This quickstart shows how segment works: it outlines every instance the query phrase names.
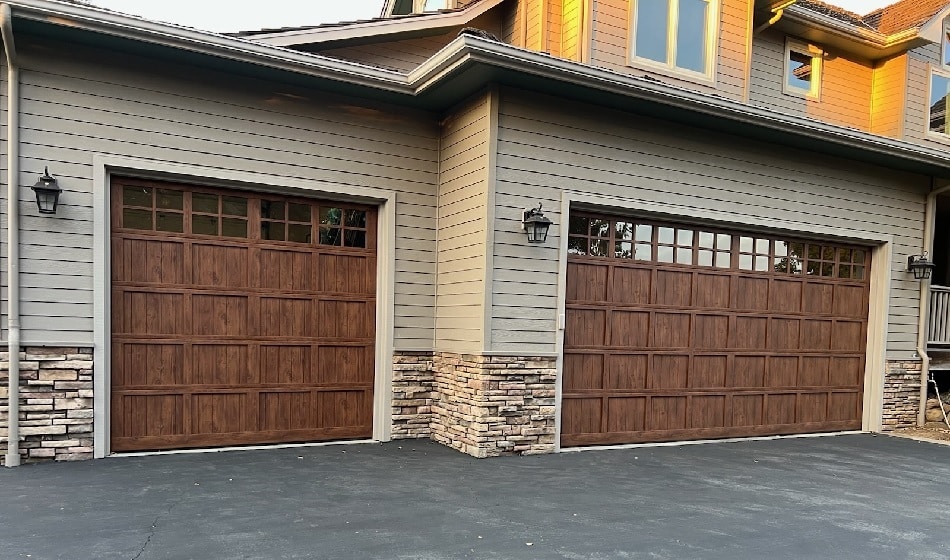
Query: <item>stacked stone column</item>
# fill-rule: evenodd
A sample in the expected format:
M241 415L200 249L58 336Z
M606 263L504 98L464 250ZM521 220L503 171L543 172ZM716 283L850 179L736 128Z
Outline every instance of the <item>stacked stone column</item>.
M53 460L60 461L89 459L93 457L93 352L91 348L62 348L29 347L20 353L20 379L19 424L21 461L25 463ZM9 353L4 351L0 355L0 444L6 449L8 429L8 403Z

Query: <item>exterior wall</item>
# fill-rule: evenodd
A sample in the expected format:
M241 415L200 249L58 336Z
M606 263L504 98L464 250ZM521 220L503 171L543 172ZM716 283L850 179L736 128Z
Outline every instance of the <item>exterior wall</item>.
M568 217L559 214L564 190L597 194L608 207L612 198L667 205L670 213L687 212L706 216L718 211L743 216L735 222L782 220L793 230L808 231L811 226L848 227L893 236L888 349L891 359L907 359L915 352L919 283L905 272L906 256L920 250L925 196L930 184L928 178L807 152L624 113L578 104L565 112L559 100L505 89L500 94L493 256L492 351L543 354L556 352L559 244ZM541 203L554 224L546 244L528 247L519 226L521 209Z
M483 347L484 322L485 246L487 237L488 155L490 117L489 112L489 94L484 93L457 108L443 121L438 198L438 227L435 348L459 352L480 351Z
M583 51L582 41L584 41L584 24L587 9L585 0L563 0L560 43L561 41L561 51L560 56L567 59L581 62Z
M93 411L92 407L93 371L92 348L50 348L30 347L21 352L19 427L21 462L26 463L54 460L59 461L90 459L93 455ZM8 384L9 352L0 352L0 448L6 449L8 438ZM5 461L5 456L0 455L0 465Z
M888 431L903 428L916 426L920 407L921 372L922 362L918 360L889 361L885 372L884 385L883 430Z
M872 89L875 74L870 63L849 59L842 53L827 51L822 68L820 99L816 100L784 93L785 34L772 30L768 30L754 37L752 49L752 64L750 78L750 104L772 108L785 113L813 118L821 121L866 131L870 130Z
M907 88L907 81L908 59L907 55L901 55L879 62L874 71L871 116L871 132L895 138L903 138L904 110Z
M663 75L658 75L663 81L674 83L699 91L714 92L728 98L741 101L745 98L747 55L750 11L746 0L720 0L720 16L718 62L715 85L698 84ZM634 67L628 65L630 16L630 0L593 0L593 13L590 64L623 73L652 74L650 70Z
M562 11L563 8L561 0L546 0L547 4L547 9L545 30L546 38L546 46L545 51L553 56L562 57L562 36L563 32Z
M396 352L393 357L393 382L392 439L410 439L427 438L431 437L432 407L434 396L433 356L431 352Z
M267 84L196 69L164 66L160 63L60 46L38 49L25 36L17 45L23 55L21 136L22 316L24 345L91 346L93 341L93 155L108 154L284 177L289 188L299 179L319 182L340 190L350 187L381 188L397 192L394 346L401 350L431 349L434 329L436 218L439 132L435 115L303 90L280 84ZM47 165L65 190L56 217L39 217L29 188Z
M545 0L519 0L519 2L524 4L523 10L524 14L523 27L524 45L518 45L531 50L541 51L545 49L544 21L545 17Z
M931 67L940 65L940 44L933 44L917 48L908 53L908 67L907 96L904 114L904 135L906 140L926 145L938 149L947 149L950 144L950 136L942 140L940 136L928 134L929 126L929 95L931 76Z

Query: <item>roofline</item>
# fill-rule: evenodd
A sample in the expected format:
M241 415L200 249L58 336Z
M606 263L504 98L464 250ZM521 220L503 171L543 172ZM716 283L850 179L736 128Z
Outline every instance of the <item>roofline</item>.
M938 12L929 20L919 27L919 34L930 41L936 43L941 43L943 40L943 22L950 14L950 4Z
M435 29L449 28L462 26L500 4L506 0L483 0L457 11L441 13L437 12L403 18L386 19L321 28L304 29L252 35L253 40L276 46L286 46L319 43Z
M870 28L851 24L836 18L814 11L797 4L793 4L785 8L785 17L809 25L816 26L827 32L850 39L866 46L882 50L889 49L911 42L920 36L916 27L888 35Z
M945 170L950 177L950 156L948 152L758 107L749 106L714 95L700 93L666 83L594 67L468 35L458 37L408 75L363 65L256 43L249 41L50 0L8 0L15 18L24 18L102 33L339 82L343 82L410 96L418 96L450 79L454 72L471 65L483 64L494 68L513 70L519 74L545 78L623 97L657 103L778 132L827 141L850 148L887 156L924 166Z

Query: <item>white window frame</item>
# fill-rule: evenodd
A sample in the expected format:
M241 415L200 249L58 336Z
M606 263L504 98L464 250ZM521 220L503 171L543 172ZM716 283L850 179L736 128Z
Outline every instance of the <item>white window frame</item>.
M815 100L820 100L823 74L823 65L824 51L820 47L792 39L786 38L784 57L783 86L783 93L788 95L801 96ZM812 57L812 72L811 87L808 89L796 87L788 83L791 71L790 56L792 52Z
M932 97L933 89L933 80L936 75L950 80L950 64L943 64L947 57L948 52L947 43L947 34L950 33L950 18L946 18L941 26L942 34L940 40L940 47L939 52L940 60L935 64L931 64L928 79L926 91L926 101L924 104L924 131L925 135L928 139L944 143L950 143L950 132L936 132L930 129L931 111L930 101Z
M675 65L676 55L676 27L678 12L678 0L667 0L669 5L669 14L667 34L667 63L658 62L650 59L638 57L635 52L636 42L638 0L630 0L629 8L629 38L627 44L627 65L690 80L714 85L716 81L716 71L718 63L719 37L721 22L721 0L707 0L706 65L704 72L697 72L687 69L680 68Z
M427 0L415 0L414 13L424 13ZM438 10L454 8L454 0L440 0L443 5L442 7L437 9Z

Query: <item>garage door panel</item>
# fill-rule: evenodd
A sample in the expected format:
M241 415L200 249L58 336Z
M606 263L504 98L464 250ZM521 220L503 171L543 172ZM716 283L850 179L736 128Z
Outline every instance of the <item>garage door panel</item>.
M869 284L866 278L867 249L758 234L754 235L574 212L569 235L567 319L564 347L562 445L588 445L855 429L861 425L861 416ZM590 290L592 273L611 282L611 291L601 300L602 289Z
M649 399L646 426L646 430L663 431L681 429L686 428L687 423L686 418L686 409L687 397L683 396L672 397L662 396L654 396Z
M604 356L600 354L566 354L564 358L564 389L571 391L583 391L603 388L604 370Z
M834 311L833 299L834 289L833 285L813 281L805 283L803 302L803 312L812 315L831 315Z
M653 316L653 323L651 326L653 342L653 347L658 348L684 348L689 346L690 342L690 330L692 315L688 313L666 313L656 312Z
M695 329L693 347L700 349L720 349L729 347L729 317L724 315L713 315L697 314L695 317Z
M737 285L736 294L736 309L741 310L767 310L769 306L769 280L766 278L752 277L738 277L736 280Z
M652 283L653 275L651 270L638 267L616 267L613 272L612 284L610 292L610 301L620 304L646 304L650 302L652 297ZM599 290L592 279L592 287L586 295L590 301L597 301L596 296ZM598 266L598 272L606 277L607 266Z
M692 302L692 283L693 275L689 272L658 270L656 273L656 295L655 302L657 305L666 306L681 307L690 306Z
M198 335L227 336L244 336L248 334L248 326L249 320L248 311L249 305L247 296L219 295L205 293L201 294L193 294L191 298L192 334Z
M608 267L603 265L580 264L573 268L567 277L567 291L571 299L578 301L594 301L603 302L608 300L607 287L607 275ZM629 288L636 288L633 284L628 286L624 283L631 281L631 270L624 270L615 282L619 282L620 286L615 286L614 293L621 294Z
M722 395L707 395L705 396L695 396L691 397L689 402L690 414L690 422L689 427L702 429L707 428L718 428L726 426L726 397Z
M250 404L247 393L197 393L190 396L190 416L191 420L190 433L195 434L218 434L247 432L255 427L250 425L246 414L244 414Z
M802 311L802 302L803 282L796 280L789 280L773 279L770 291L768 309L775 312L798 313Z
M646 397L616 397L608 399L608 409L607 432L633 432L645 430L645 425Z
M216 287L239 288L248 287L248 249L244 247L221 246L195 243L192 247L192 253L193 265L192 284L199 287Z
M664 354L653 354L653 368L648 372L647 383L647 389L665 389L686 388L688 383L690 360L690 356L684 355Z
M768 319L764 317L750 316L737 316L735 320L735 332L731 347L738 349L762 349L766 348L768 328Z
M839 285L834 287L834 314L840 316L847 318L862 318L866 317L867 302L867 292L861 286Z
M611 339L609 345L614 346L640 346L649 338L650 330L650 313L615 310L610 313L610 329Z
M792 387L797 384L800 361L800 356L790 356L777 355L768 357L768 371L766 377L766 387Z
M259 373L250 371L249 351L248 344L197 344L191 345L191 361L190 374L184 383L188 385L227 385L231 384L242 385L255 384L259 383Z
M585 309L568 309L566 315L567 331L565 335L567 345L575 347L582 347L603 346L607 343L605 338L607 313L603 310Z
M315 337L315 315L313 302L310 298L276 297L260 297L260 318L258 335L266 337Z
M802 356L801 369L799 380L799 385L803 386L820 387L824 387L829 386L829 378L830 358L825 356Z
M733 358L732 368L727 369L725 386L735 388L764 388L766 364L766 357L762 356L744 356L738 355Z
M259 251L260 258L259 277L258 284L262 289L286 292L305 291L315 291L314 274L313 270L315 257L312 253L298 250L282 249L265 249Z
M696 273L696 290L694 296L694 306L702 308L724 308L729 306L731 294L731 277L727 275L717 274L710 274Z
M117 343L113 345L112 372L112 387L117 388L132 386L173 386L184 382L184 361L185 349L183 344L138 343Z
M373 393L375 370L375 211L361 206L243 193L121 178L113 180L113 221L112 450L128 451L371 437L372 431Z
M645 388L650 356L645 354L631 355L614 355L609 356L604 388L611 390L633 390Z
M312 377L311 371L313 350L311 345L281 344L262 344L260 348L261 357L260 362L260 381L264 384L301 384L308 383Z
M693 362L690 369L687 386L692 389L717 389L725 387L728 368L728 357L723 355L697 355L693 357Z

